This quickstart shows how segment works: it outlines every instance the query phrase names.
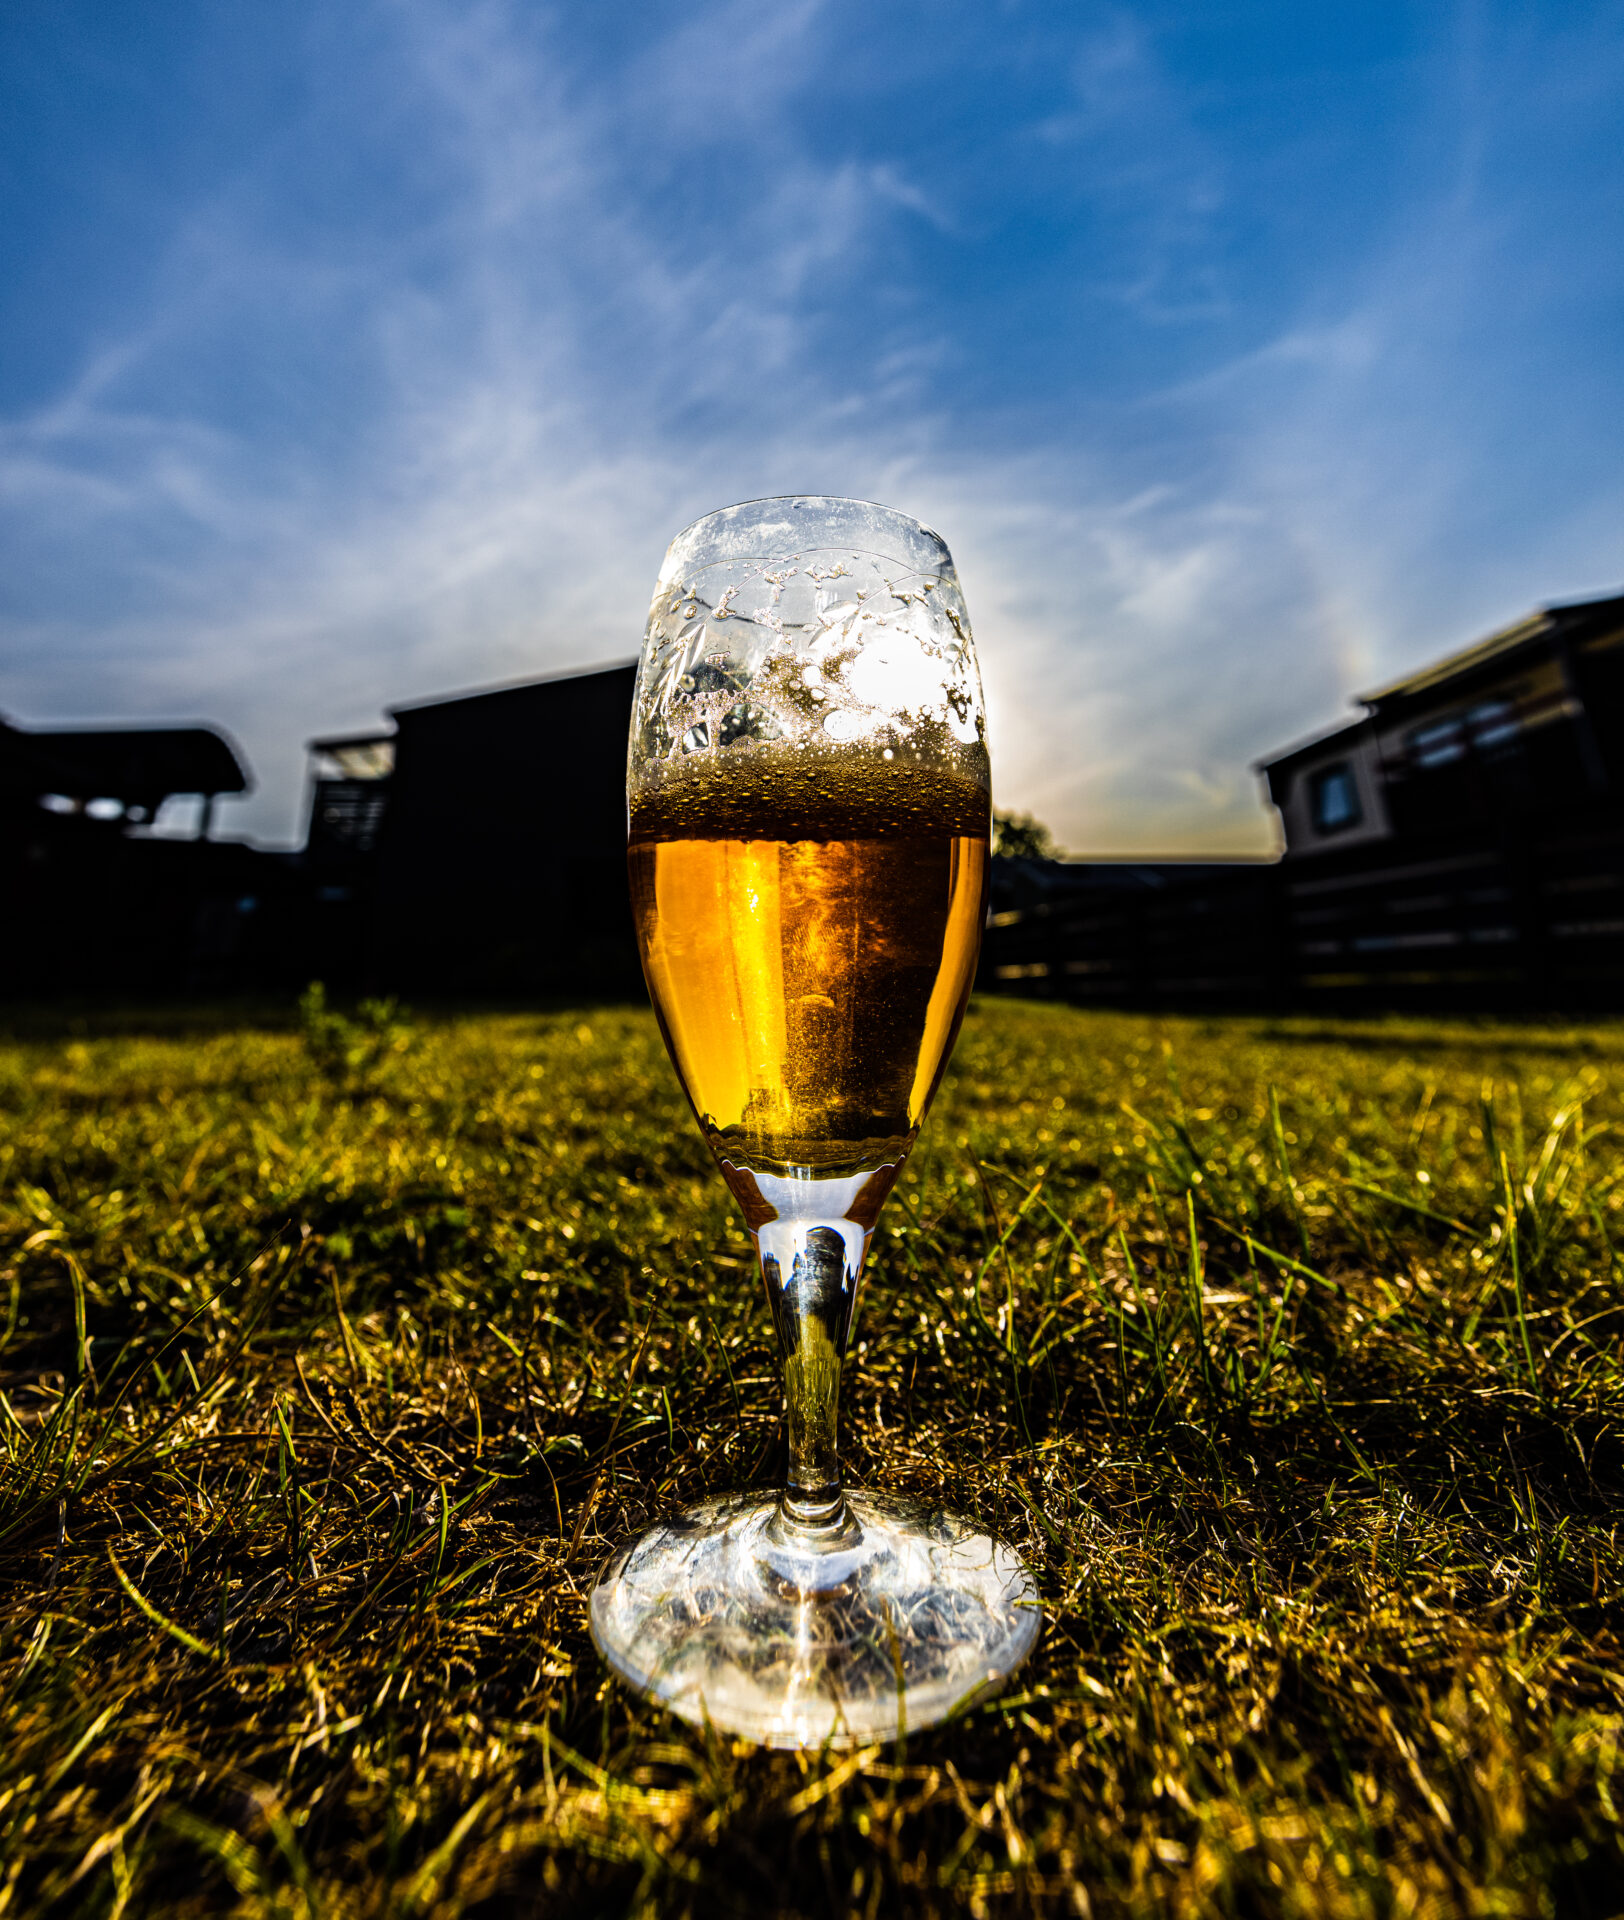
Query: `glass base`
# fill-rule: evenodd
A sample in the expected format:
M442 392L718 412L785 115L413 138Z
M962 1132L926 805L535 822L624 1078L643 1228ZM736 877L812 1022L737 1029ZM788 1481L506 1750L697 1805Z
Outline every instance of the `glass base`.
M607 1662L632 1688L684 1718L778 1748L846 1747L896 1738L932 1725L1002 1685L1032 1650L1042 1611L1033 1579L1013 1550L951 1515L919 1504L847 1492L854 1525L829 1550L809 1551L779 1521L779 1500L759 1494L713 1498L649 1532L608 1560L591 1597L591 1635Z

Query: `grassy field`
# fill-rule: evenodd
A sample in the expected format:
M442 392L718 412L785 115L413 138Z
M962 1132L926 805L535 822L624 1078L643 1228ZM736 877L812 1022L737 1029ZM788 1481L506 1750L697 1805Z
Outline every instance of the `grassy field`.
M877 1234L843 1419L851 1477L883 1489L942 1490L1018 1544L1040 1576L1047 1618L1037 1655L1003 1699L900 1748L795 1758L699 1737L608 1684L585 1631L585 1595L611 1543L701 1491L770 1483L780 1448L777 1363L750 1255L642 1010L608 1008L351 1027L324 1017L12 1024L0 1071L0 1914L499 1914L1614 1915L1624 1911L1624 1557L1623 1030L1166 1020L984 1001L973 1010L936 1114Z

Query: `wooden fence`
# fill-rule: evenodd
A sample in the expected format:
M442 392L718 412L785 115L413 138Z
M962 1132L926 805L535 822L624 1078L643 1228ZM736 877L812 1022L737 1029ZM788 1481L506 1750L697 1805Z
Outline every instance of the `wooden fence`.
M1062 865L1023 861L999 862L979 981L982 988L1100 1004L1139 1006L1428 1006L1624 1010L1624 824L1608 822L1505 840L1412 840L1273 864Z

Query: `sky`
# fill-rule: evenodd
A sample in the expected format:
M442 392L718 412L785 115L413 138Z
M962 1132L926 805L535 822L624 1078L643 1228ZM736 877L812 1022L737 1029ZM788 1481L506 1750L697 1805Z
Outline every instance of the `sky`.
M0 30L0 711L21 724L207 720L226 728L253 766L255 791L218 807L218 832L288 846L302 838L307 738L375 727L393 704L634 657L667 539L709 508L786 491L878 498L939 528L955 552L983 662L998 804L1035 813L1077 854L1259 854L1277 843L1251 763L1349 715L1353 695L1547 604L1624 587L1624 139L1624 2L1305 5L1293 0L652 0L276 0L8 0Z

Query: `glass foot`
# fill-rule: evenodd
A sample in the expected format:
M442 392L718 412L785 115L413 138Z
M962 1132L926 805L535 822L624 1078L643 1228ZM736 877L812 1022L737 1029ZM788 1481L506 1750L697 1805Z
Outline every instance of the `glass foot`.
M943 1720L962 1704L996 1690L1028 1655L1038 1635L1042 1611L1033 1579L1013 1550L957 1518L925 1505L847 1492L854 1525L830 1551L812 1552L782 1538L778 1499L757 1494L713 1498L649 1532L608 1560L591 1597L591 1635L610 1667L633 1688L684 1718L778 1748L844 1747L900 1737Z

